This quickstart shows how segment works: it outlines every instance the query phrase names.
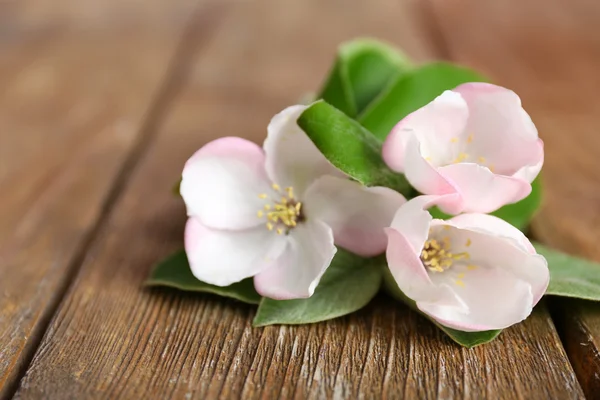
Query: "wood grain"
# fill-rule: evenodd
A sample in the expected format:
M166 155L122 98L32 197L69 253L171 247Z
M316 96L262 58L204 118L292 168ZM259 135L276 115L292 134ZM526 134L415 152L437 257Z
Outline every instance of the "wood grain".
M494 343L471 350L457 347L427 321L383 295L360 313L324 323L295 327L252 328L253 307L207 295L188 295L166 290L143 290L141 286L152 264L181 246L185 214L181 201L171 196L168 189L176 180L187 157L203 144L222 135L237 135L260 141L271 116L303 95L308 90L316 88L330 64L335 47L341 40L367 33L394 42L421 60L441 55L428 37L430 29L417 1L389 2L310 1L297 2L257 1L231 4L215 35L200 31L191 41L208 40L189 67L185 89L178 96L165 121L157 120L159 133L132 174L122 196L88 252L76 278L60 306L15 396L25 399L138 398L298 398L582 398L582 393L545 306L541 305L527 321L507 330Z
M31 357L75 269L79 266L81 253L103 215L114 184L132 151L139 146L143 121L163 80L181 31L181 25L130 28L110 21L85 29L74 29L62 19L45 18L41 24L29 23L16 2L9 11L0 12L0 117L0 338L0 397L8 396ZM5 24L8 13L16 18Z
M545 158L544 173L545 195L543 210L534 221L532 231L536 238L563 251L600 261L600 160L598 153L600 138L597 131L600 124L600 102L597 97L600 90L600 36L596 27L600 18L600 7L597 2L578 0L566 2L557 0L503 1L451 0L447 1L431 0L430 4L440 24L440 32L449 55L456 60L479 68L491 75L495 81L511 88L521 95L525 107L530 113L545 143ZM553 304L558 306L556 312L571 360L589 398L597 398L600 394L600 305L577 301L556 300Z

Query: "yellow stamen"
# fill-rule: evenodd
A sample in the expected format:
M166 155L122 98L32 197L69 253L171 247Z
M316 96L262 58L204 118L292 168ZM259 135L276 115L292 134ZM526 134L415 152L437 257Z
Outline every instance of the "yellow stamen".
M272 202L263 206L264 211L260 210L256 213L260 217L266 216L268 222L267 222L266 226L268 230L274 230L279 234L284 234L292 228L296 226L302 217L302 203L296 201L296 200L293 196L294 192L292 187L287 187L285 191L288 197L284 196L280 197L279 201L273 199ZM281 191L279 185L273 184L272 186L274 190Z
M261 194L260 194L257 196L261 199L265 199L267 198L267 194L263 193Z
M465 285L463 281L461 280L455 280L455 284L459 286L464 287Z
M451 241L449 237L444 237L440 243L437 239L428 239L425 243L423 250L421 252L421 260L428 269L435 272L442 272L451 267L454 263L456 261L463 259L467 259L471 256L467 252L457 253L452 253L451 248Z
M469 238L468 238L465 244L466 247L469 247L472 243L471 239Z
M459 279L463 279L465 275L465 273L461 273L457 275L458 280Z
M472 133L467 137L466 141L467 143L471 143L473 139L473 133Z
M485 157L481 156L477 158L479 159L478 160L480 164L486 163L484 162L486 161Z
M458 138L454 137L449 140L453 143L457 143L458 142Z
M478 266L474 265L470 264L472 265L467 265L467 269L470 270L474 270L478 269Z
M460 152L456 158L455 157L454 163L459 163L465 161L468 157L469 155L465 153L461 152L461 154Z

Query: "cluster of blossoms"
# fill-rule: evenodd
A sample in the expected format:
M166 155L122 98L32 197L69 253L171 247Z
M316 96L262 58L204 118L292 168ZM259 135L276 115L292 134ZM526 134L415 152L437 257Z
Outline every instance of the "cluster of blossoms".
M401 120L392 131L383 146L383 158L390 169L404 174L413 187L423 194L408 201L400 193L385 187L364 187L335 168L320 152L298 125L296 120L307 107L298 105L287 108L272 119L262 148L244 139L227 136L209 143L194 154L185 165L180 191L185 201L189 218L185 233L185 248L192 271L198 279L214 285L226 286L252 276L258 293L266 297L283 300L310 297L336 254L336 245L365 258L386 252L389 268L399 288L419 309L442 325L467 332L504 328L525 319L544 293L549 281L547 264L521 232L507 222L485 214L529 196L531 185L543 165L543 144L531 119L521 106L519 97L511 91L491 84L469 83L445 92L429 104ZM434 219L427 209L434 206L456 216L447 220Z

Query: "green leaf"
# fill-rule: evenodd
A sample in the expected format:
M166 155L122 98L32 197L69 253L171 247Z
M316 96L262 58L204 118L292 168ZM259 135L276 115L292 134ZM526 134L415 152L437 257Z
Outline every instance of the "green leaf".
M386 186L399 191L406 195L407 191L412 190L403 175L395 173L387 167L381 156L381 142L354 120L336 108L321 100L308 107L301 115L298 121L299 126L303 129L319 149L332 164L348 175L366 186Z
M545 294L550 295L583 299L596 301L600 301L600 264L563 253L534 242L533 244L537 252L546 258L550 272L550 282Z
M157 265L144 285L153 287L158 286L165 286L185 291L200 292L205 292L235 299L246 303L255 304L260 304L261 296L255 291L252 279L247 279L226 287L221 287L208 284L198 280L192 273L185 252L182 250L165 259Z
M412 112L426 105L446 90L452 89L463 83L478 81L487 81L484 77L472 70L446 63L432 63L402 75L374 100L369 105L357 118L360 123L379 138L383 140L391 130L399 121Z
M506 221L525 233L530 223L541 204L542 198L542 188L541 177L539 176L532 182L532 191L528 197L514 204L509 204L490 214ZM447 219L453 216L444 213L436 207L432 207L429 211L434 218L441 219Z
M427 315L421 312L417 307L415 302L409 298L400 290L387 266L383 267L383 277L384 287L387 293L394 298L405 303L412 309L427 318L450 337L455 342L465 347L470 348L487 343L495 339L501 332L501 330L493 330L477 332L465 332L446 327L441 325Z
M381 257L369 259L361 258L339 248L333 260L311 298L292 300L276 300L264 298L261 302L253 322L253 326L263 326L275 324L302 324L313 323L328 320L352 313L364 307L378 292L381 282L381 270L379 265L385 262Z
M354 117L364 110L367 105L389 84L403 73L411 68L408 60L401 52L386 44L376 40L368 39L358 39L341 45L334 65L320 93L319 97L338 108L349 116Z

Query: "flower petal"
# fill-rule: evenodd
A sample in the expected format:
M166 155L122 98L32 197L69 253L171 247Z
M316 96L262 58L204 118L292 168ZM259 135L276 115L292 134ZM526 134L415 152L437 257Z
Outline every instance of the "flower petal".
M270 184L264 169L264 154L261 148L255 144L242 138L226 137L210 142L199 150L188 160L183 171L180 192L187 206L188 215L198 217L206 227L221 229L244 229L262 224L255 213L263 207L263 201L257 196L262 193L271 193Z
M535 255L535 250L533 246L524 234L518 229L509 223L497 217L487 214L471 213L468 213L450 218L442 223L453 226L457 228L475 231L487 234L492 236L510 239L521 249Z
M540 161L541 155L539 151L538 132L530 117L522 107L520 97L512 91L502 87L486 83L467 83L457 87L453 90L461 95L467 103L469 110L469 118L466 131L471 139L467 152L472 156L482 157L486 159L486 165L491 165L497 173L504 175L512 175L525 165L536 165Z
M322 154L297 123L297 119L308 106L296 105L287 108L273 117L268 127L268 135L263 145L266 155L266 166L267 172L272 181L282 186L290 186L301 196L311 183L320 176L325 175L344 176Z
M438 168L439 173L456 187L463 200L463 212L472 212L485 213L492 212L507 204L515 203L523 199L529 195L531 191L531 187L530 183L524 180L508 176L496 175L490 171L487 167L472 163L458 163ZM455 210L447 210L442 207L442 210L452 214L456 214Z
M455 294L449 287L439 287L433 284L419 256L414 253L412 246L407 239L402 233L392 228L387 228L385 231L388 237L388 244L386 253L389 269L396 283L402 292L413 301L420 302L424 304L444 304L445 307L455 308L459 310L466 310L466 306Z
M286 244L283 237L269 231L263 226L241 231L228 231L211 229L202 224L198 218L190 217L186 225L185 234L185 249L192 272L196 278L204 282L219 286L226 286L255 275L268 266L270 262L278 257Z
M455 204L457 194L449 194L451 195L436 196L432 195L428 196L419 196L410 200L400 207L395 214L390 226L402 234L408 242L416 255L420 255L429 234L429 230L430 226L434 220L427 209L435 205L444 206Z
M420 145L419 152L435 166L444 165L450 162L453 157L452 141L458 142L463 134L468 118L468 110L466 102L460 95L451 91L445 91L430 103L407 116L396 125L388 136L384 144L382 153L384 160L390 168L398 172L403 172L413 169L410 160L406 159L406 149L408 145L408 138L411 134L415 136ZM410 169L405 167L411 165Z
M375 187L367 188L356 182L346 179L329 176L323 176L310 186L304 196L304 208L307 218L313 218L324 222L332 228L336 244L354 253L364 257L370 257L381 253L386 249L387 239L384 231L385 227L389 226L396 211L406 200L402 195L389 188L381 187Z
M531 183L539 174L542 168L544 161L544 147L543 142L540 138L538 141L538 150L537 150L539 154L537 163L533 165L528 165L524 166L517 171L513 176L513 177L521 179Z
M308 219L291 230L287 236L280 236L287 239L285 249L277 259L267 268L255 276L254 281L256 290L263 296L279 300L306 298L311 297L322 276L330 264L337 250L334 245L332 230L322 222Z
M393 228L385 228L388 239L386 255L390 271L399 287L403 292L407 296L414 300L418 300L422 298L428 298L428 295L423 293L431 284L428 274L419 257L415 252L413 247L402 233Z
M531 287L527 282L519 279L510 273L500 268L479 268L470 272L461 278L461 284L457 286L455 277L447 272L432 274L431 278L439 288L451 289L466 306L465 310L454 306L449 306L440 302L417 302L417 307L423 312L430 316L444 326L463 331L480 331L506 328L525 319L532 311L533 303Z
M468 248L459 246L455 251L468 251L474 262L485 260L502 269L530 285L532 289L534 306L546 292L550 277L547 262L543 256L536 254L535 250L523 233L508 223L493 216L482 214L464 214L445 221L445 224L458 228L453 235L453 239L462 244L468 240L472 243ZM464 275L469 276L471 271Z
M405 160L411 167L406 170L405 173L407 179L415 189L422 193L429 195L443 195L457 192L457 190L449 180L439 173L438 169L425 160L421 154L418 141L414 135L410 135L408 141L405 156ZM456 211L450 213L457 213L461 211L463 205L460 197L455 197L456 204L447 203L446 206Z

